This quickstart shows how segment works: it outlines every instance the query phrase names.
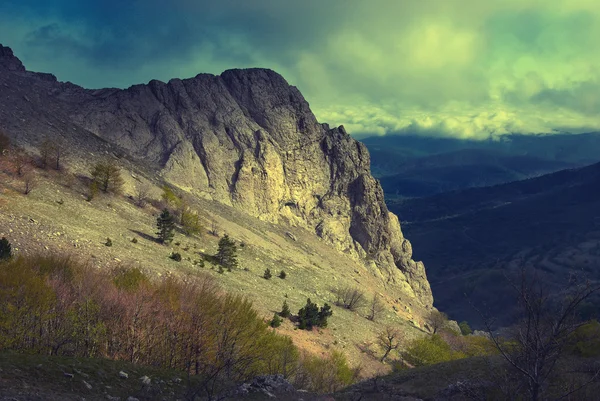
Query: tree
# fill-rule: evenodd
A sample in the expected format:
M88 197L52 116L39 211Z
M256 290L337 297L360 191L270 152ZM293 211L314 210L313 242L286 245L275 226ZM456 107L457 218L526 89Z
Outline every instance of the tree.
M234 241L229 238L229 237L226 233L219 241L218 246L218 250L216 256L217 262L222 266L226 268L230 271L238 265L236 252L237 252L236 246Z
M391 352L399 348L401 335L399 331L395 328L391 326L386 326L386 328L379 334L377 338L377 342L381 347L384 351L384 353L380 360L382 362L386 361L385 360Z
M364 292L357 288L348 286L344 287L340 288L333 291L337 298L336 301L336 305L340 306L353 311L365 305L365 299Z
M13 164L15 171L15 172L18 176L22 176L26 170L26 166L30 163L30 159L28 155L24 152L20 150L15 152L12 159Z
M168 243L172 241L174 234L174 225L175 227L174 219L170 212L165 208L162 212L157 219L157 226L158 230L156 234L160 243Z
M25 195L28 195L37 185L37 178L34 172L31 169L24 171L22 179L23 183L23 191Z
M472 330L467 321L463 321L459 323L459 327L461 331L461 334L466 336L472 334Z
M272 278L272 274L269 268L265 269L263 276L264 279L268 280Z
M120 193L122 189L124 182L121 176L120 168L113 163L106 161L102 162L98 162L92 170L91 174L93 179L97 184L99 189L106 193L110 191L114 193Z
M9 260L12 256L12 251L10 242L4 237L3 236L1 240L0 238L0 261L2 261Z
M288 318L291 316L291 312L286 300L284 300L281 312L279 312L279 315L284 318Z
M519 281L507 278L518 299L519 322L513 327L506 342L492 330L493 321L486 319L485 324L490 337L497 349L511 368L520 378L528 392L528 398L533 401L546 398L550 378L555 372L569 340L574 332L583 324L578 317L578 310L584 301L600 290L600 285L572 276L563 290L550 293L539 278L536 271L528 272L525 267L521 267ZM600 374L600 370L596 370L590 380L557 396L553 393L553 398L560 399L567 397L598 378Z
M282 322L282 321L280 317L277 313L274 313L273 317L269 324L270 324L271 327L276 328L280 326Z
M430 327L432 331L432 334L436 334L439 330L446 326L447 322L448 322L448 318L446 314L435 309L433 309L427 317L427 322Z
M4 133L0 132L0 155L1 155L9 148L10 144L10 140Z
M278 276L281 279L285 279L287 276L286 272L283 270L281 270Z
M136 205L141 208L145 207L149 197L151 186L147 183L138 183L135 185L134 196L134 201Z
M381 301L380 297L376 295L374 295L372 300L369 306L369 312L367 316L367 319L372 321L376 321L379 316L383 313L385 309L384 305Z
M323 307L319 308L317 304L311 302L309 297L305 306L299 310L298 314L299 322L299 329L312 330L313 326L323 327L327 327L327 318L332 315L331 307L325 303Z
M41 167L45 169L51 164L51 160L55 153L55 144L49 139L45 139L41 144L39 149L40 151L40 157Z

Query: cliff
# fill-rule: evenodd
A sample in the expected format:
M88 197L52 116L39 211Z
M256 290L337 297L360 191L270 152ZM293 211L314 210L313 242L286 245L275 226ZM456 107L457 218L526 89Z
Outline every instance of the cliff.
M298 89L290 85L277 73L264 69L229 70L218 76L201 74L189 79L173 79L166 83L154 80L145 85L136 85L124 90L114 89L88 90L69 83L58 82L52 75L28 72L8 48L0 46L0 83L5 87L0 94L0 125L10 136L34 146L46 135L64 135L92 149L91 143L116 145L137 160L158 170L164 179L198 196L223 203L270 222L305 227L340 251L367 262L386 281L428 308L433 302L423 263L413 261L411 243L403 237L397 217L388 211L380 184L370 175L368 151L365 146L350 137L342 127L333 128L318 122Z

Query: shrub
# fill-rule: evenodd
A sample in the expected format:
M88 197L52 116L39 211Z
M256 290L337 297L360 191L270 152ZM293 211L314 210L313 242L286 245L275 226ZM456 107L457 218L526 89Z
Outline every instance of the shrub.
M163 192L161 196L162 199L168 207L177 208L178 208L181 202L181 201L180 197L176 195L172 188L166 185L162 187L163 191Z
M135 244L138 243L138 239L134 237L134 238L131 239L131 242Z
M380 299L380 297L376 295L374 295L372 300L369 306L369 311L367 317L367 319L372 321L376 321L381 314L385 311L385 309L384 305Z
M263 277L263 278L268 280L272 278L272 274L269 268L265 269Z
M197 212L187 208L181 212L181 222L182 228L185 234L189 236L201 234L203 231L203 227L201 223L200 224L200 219Z
M10 242L4 237L3 236L1 240L0 238L0 262L8 260L12 258L12 250Z
M461 358L465 355L453 351L448 343L446 343L440 335L434 334L433 335L421 337L410 341L404 352L402 354L404 360L414 366L422 366L435 364Z
M110 247L113 245L111 238L106 237L108 238L106 238L105 246Z
M320 393L332 393L355 382L358 378L359 370L350 368L346 358L340 351L334 351L325 358L320 358L316 356L308 354L304 354L301 358L297 373L294 382L295 387L301 388Z
M174 234L174 225L175 227L174 219L170 212L165 208L162 212L157 219L157 230L158 241L164 244L172 241Z
M285 279L287 276L286 272L282 270L281 270L278 276L281 279Z
M353 311L363 306L366 302L364 292L354 287L345 286L341 288L333 290L334 295L338 298L336 300L336 305L340 306Z
M228 269L229 272L238 265L236 252L237 252L236 246L234 241L230 239L226 233L219 241L217 254L215 256L218 263L221 266Z
M116 270L113 274L113 282L116 287L128 291L133 291L138 290L140 286L150 283L148 278L139 268L135 267L133 268L120 268Z
M172 254L168 257L171 259L175 261L180 262L182 259L182 257L180 253L170 253Z

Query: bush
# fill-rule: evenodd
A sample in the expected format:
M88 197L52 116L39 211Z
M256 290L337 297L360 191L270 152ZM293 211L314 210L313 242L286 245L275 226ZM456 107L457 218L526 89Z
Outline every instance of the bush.
M133 291L138 290L140 286L150 283L148 278L139 268L133 267L135 268L120 268L116 270L113 274L114 275L113 282L118 289L122 289L128 291Z
M336 300L336 305L354 311L359 308L365 305L366 301L364 294L365 293L357 288L346 286L333 291L334 295L338 298Z
M321 358L308 354L302 355L294 383L295 387L301 388L320 393L332 393L350 385L358 379L359 374L359 370L350 368L346 358L340 351L334 351L325 358Z
M197 212L193 211L187 208L181 212L181 223L184 233L188 236L201 234L204 228L200 222L200 219Z
M8 260L12 258L12 250L10 242L4 237L3 236L1 240L0 238L0 262Z
M286 272L282 270L281 270L278 276L281 279L285 279L287 276Z
M465 355L451 350L450 346L440 335L434 334L433 335L421 337L410 341L404 352L402 354L404 360L414 366L422 366L435 364L461 358Z
M182 257L180 253L170 253L172 254L168 257L171 259L175 261L180 262L182 259Z
M110 247L113 245L111 238L106 237L108 238L106 238L105 246Z
M271 272L269 268L268 268L266 269L265 270L263 276L264 279L268 280L272 278L272 276Z

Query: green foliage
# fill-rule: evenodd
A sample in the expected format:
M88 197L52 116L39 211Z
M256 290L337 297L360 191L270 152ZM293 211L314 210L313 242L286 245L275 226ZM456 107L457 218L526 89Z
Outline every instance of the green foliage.
M469 325L468 322L464 321L463 321L459 323L459 327L461 331L461 334L466 336L472 334L472 330Z
M149 283L149 279L139 268L136 267L132 268L121 268L114 272L113 283L118 289L129 291L133 291L138 290L140 286L145 285Z
M234 241L230 239L226 233L219 241L217 254L215 256L218 264L223 267L228 269L229 272L238 265L236 252L237 252L236 246Z
M282 320L278 314L276 313L274 313L273 317L269 323L270 327L276 328L280 326L282 322Z
M91 182L88 189L87 201L90 201L94 199L97 195L99 190L98 183L98 182L94 180L94 181Z
M168 243L172 241L174 236L174 228L175 226L174 219L170 212L165 208L162 212L157 219L157 233L158 239L160 243Z
M10 242L4 237L3 236L1 240L0 238L0 262L11 259L12 257L12 248Z
M163 191L163 192L161 196L162 199L169 207L178 208L181 203L181 201L180 197L176 195L172 188L166 185L162 187Z
M414 366L422 366L435 364L461 358L463 355L452 350L449 344L445 342L441 336L436 334L432 334L434 335L417 338L409 342L409 343L402 355L407 362Z
M312 330L313 326L322 327L327 327L327 318L332 315L331 307L327 304L323 304L325 305L319 309L318 305L311 302L309 297L305 306L299 310L298 314L299 328L306 330Z
M592 320L578 327L570 336L568 349L572 354L584 357L593 357L597 358L600 357L600 324L597 320Z
M278 276L281 279L285 279L287 276L286 272L282 270L281 270Z
M268 280L272 278L272 274L269 268L265 269L263 277L263 278Z
M93 180L97 185L97 188L105 192L121 193L124 182L121 176L120 169L114 162L105 161L103 162L98 162L93 168L91 173Z
M279 315L284 318L288 318L291 316L291 312L286 300L284 300L282 307L282 309Z
M350 385L357 380L359 371L349 367L346 357L340 351L334 351L324 359L313 355L306 354L301 358L300 363L294 384L299 388L303 388L320 393L332 393Z
M200 222L200 219L197 212L193 211L189 208L185 208L185 209L181 211L181 222L182 228L185 234L189 236L193 235L197 235L202 233L204 228Z
M178 253L174 252L170 254L169 258L175 261L180 262L182 259L182 257L180 253Z

